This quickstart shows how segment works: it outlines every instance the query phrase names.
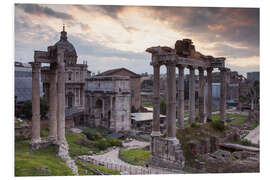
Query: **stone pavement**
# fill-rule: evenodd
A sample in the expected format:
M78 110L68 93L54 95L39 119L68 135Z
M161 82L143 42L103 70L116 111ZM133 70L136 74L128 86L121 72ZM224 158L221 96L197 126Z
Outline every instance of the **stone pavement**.
M246 139L250 141L251 141L252 144L257 144L258 146L259 142L259 134L260 128L259 124L256 128L249 132L249 134L243 139Z
M149 172L152 174L172 174L176 172L154 167L147 167L149 168L139 166L135 166L127 163L118 158L120 148L115 148L104 154L100 155L94 155L90 156L86 155L82 156L79 157L86 160L90 158L100 163L112 164L116 166L126 167L122 169L129 169L127 170L133 169L132 172L136 172L133 174L140 174L135 171L145 172ZM128 149L142 148L150 144L148 143L150 142L145 142L141 141L133 140L134 141L122 143L124 144L122 145ZM176 173L185 173L179 171ZM131 173L126 172L129 174Z

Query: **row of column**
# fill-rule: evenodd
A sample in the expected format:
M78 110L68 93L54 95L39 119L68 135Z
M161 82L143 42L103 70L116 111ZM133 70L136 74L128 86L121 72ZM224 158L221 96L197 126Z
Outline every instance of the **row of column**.
M176 100L178 101L178 124L180 128L184 128L184 70L185 66L181 65L177 65L173 64L166 64L167 70L167 87L168 91L167 106L167 133L168 139L176 139ZM199 118L197 122L204 123L206 118L212 119L212 74L213 68L211 67L207 68L207 90L206 109L205 106L205 94L204 89L205 85L204 68L199 67ZM153 96L153 117L152 136L160 136L160 72L160 64L153 64L154 73ZM195 122L195 68L191 66L188 66L190 74L189 77L189 123ZM220 104L220 120L224 122L225 121L226 105L226 68L220 68L221 72ZM175 74L176 66L178 69L178 77L179 81L178 86L178 99L176 99L176 73ZM205 108L206 110L206 117L205 114Z
M56 140L60 144L66 142L65 135L65 71L64 54L60 52L57 58L57 63L50 63L50 72L49 105L49 138ZM36 62L31 63L32 67L32 135L31 139L32 143L40 142L40 83L40 74L41 64Z

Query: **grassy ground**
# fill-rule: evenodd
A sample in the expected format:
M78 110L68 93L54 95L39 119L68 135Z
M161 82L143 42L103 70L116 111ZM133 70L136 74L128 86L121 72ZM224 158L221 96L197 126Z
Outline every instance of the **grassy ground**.
M228 122L229 125L242 125L247 119L248 121L248 116L246 115L230 113L227 113L226 115L226 119L231 119L231 122ZM213 114L212 116L212 120L214 121L219 120L219 114Z
M15 176L62 176L73 175L71 170L65 163L62 159L60 159L54 151L52 147L50 147L38 150L30 153L28 149L29 140L16 140L15 145Z
M148 107L152 108L153 107L152 102L143 102L142 106L144 107Z
M150 157L150 152L147 150L143 148L139 149L132 149L120 152L120 158L126 162L132 164L132 165L141 166L145 166L147 164L148 160Z

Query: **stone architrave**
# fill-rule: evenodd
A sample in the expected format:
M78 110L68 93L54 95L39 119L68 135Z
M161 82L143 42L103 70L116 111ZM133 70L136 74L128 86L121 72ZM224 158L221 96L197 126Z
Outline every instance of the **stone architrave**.
M32 67L32 133L31 142L34 143L38 143L41 141L40 136L40 72L41 64L39 63L33 62L35 63L31 63Z
M184 127L184 66L180 65L178 67L179 74L178 77L178 105L179 103L178 108L178 122L179 128L183 129Z
M194 76L195 71L194 67L190 66L189 67L190 74L189 79L189 121L190 125L191 123L195 122L195 74Z
M161 135L160 130L160 66L157 64L153 64L154 74L153 91L154 96L153 99L153 120L152 131L151 136L159 136Z
M208 68L207 69L207 119L210 119L208 120L212 119L212 73L213 69L214 68L210 67Z
M204 115L205 117L204 110L204 70L203 68L199 68L199 117L198 119L200 123L204 123Z
M49 105L49 115L50 113L49 120L49 137L55 140L57 140L57 68L56 70L57 66L55 63L52 63L50 66L50 82Z
M66 143L65 134L65 69L64 56L64 52L60 50L59 50L57 58L58 64L57 68L58 74L58 84L57 88L58 94L58 124L57 128L58 132L58 142L59 144L63 144Z

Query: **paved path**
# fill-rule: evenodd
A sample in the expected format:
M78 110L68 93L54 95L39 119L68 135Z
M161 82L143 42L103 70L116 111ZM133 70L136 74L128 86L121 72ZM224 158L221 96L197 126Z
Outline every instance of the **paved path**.
M150 167L149 168L137 166L132 165L125 162L118 158L119 150L119 148L115 148L117 149L113 149L106 153L101 155L94 155L90 156L91 158L101 162L111 163L119 165L119 166L123 166L135 168L142 168L146 170L149 169L151 170L152 174L171 174L176 172L174 172L162 169ZM122 143L124 144L122 145L128 149L142 148L147 146L148 144L149 146L149 142L146 142L134 140L130 142ZM185 172L180 172L183 173Z
M260 127L259 124L256 128L249 132L249 134L244 138L252 142L252 144L259 144L259 135Z

